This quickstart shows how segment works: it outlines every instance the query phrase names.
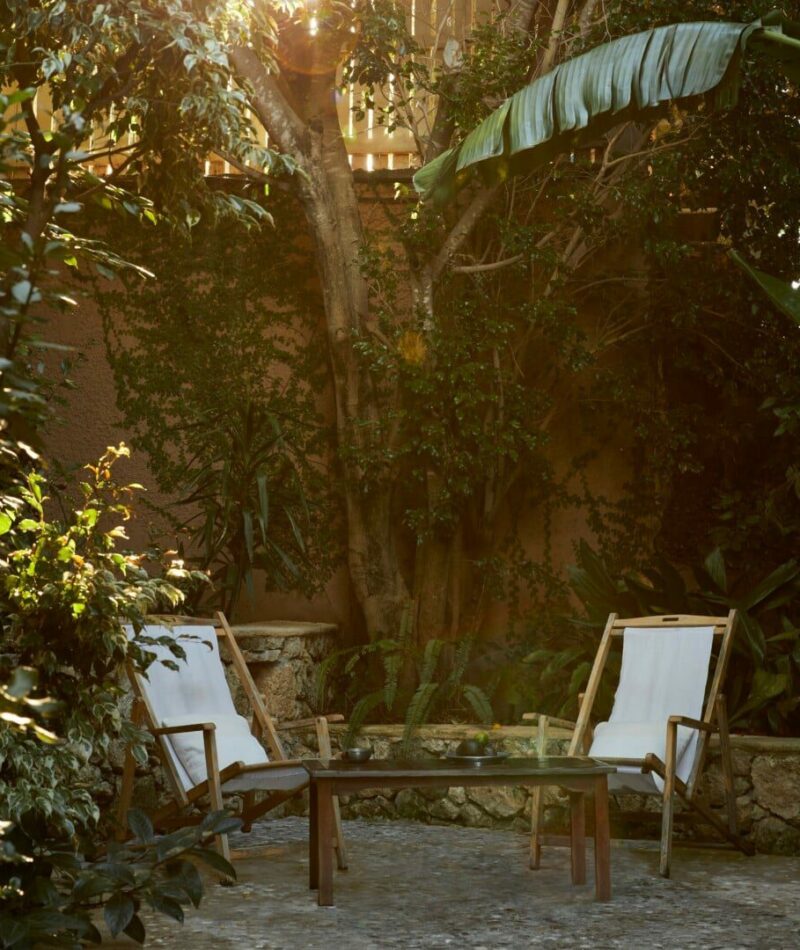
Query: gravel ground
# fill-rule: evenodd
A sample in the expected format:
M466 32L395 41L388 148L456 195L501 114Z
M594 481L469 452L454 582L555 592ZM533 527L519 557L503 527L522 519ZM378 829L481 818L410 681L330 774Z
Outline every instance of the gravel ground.
M308 888L307 821L292 818L260 822L251 835L231 843L236 847L269 845L270 854L237 860L238 884L224 888L210 877L200 909L188 911L183 927L165 918L145 917L149 946L207 950L285 948L353 950L411 948L638 948L725 948L800 948L800 859L768 856L747 857L727 851L675 849L672 880L659 878L656 847L615 845L612 852L613 901L603 904L594 902L589 850L589 884L574 888L570 883L568 850L554 847L546 849L540 871L527 870L527 837L511 832L400 822L346 822L350 869L335 876L335 908L320 908ZM106 946L134 946L129 942L116 941Z

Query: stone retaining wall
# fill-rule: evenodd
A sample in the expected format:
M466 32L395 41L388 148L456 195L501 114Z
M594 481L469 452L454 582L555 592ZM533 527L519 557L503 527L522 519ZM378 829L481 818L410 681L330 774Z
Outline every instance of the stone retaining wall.
M800 854L800 739L735 736L731 738L740 828L763 853ZM316 669L335 644L336 628L332 624L278 623L247 624L233 629L259 690L267 696L271 714L278 722L308 717L317 711ZM365 790L343 802L344 817L378 819L410 818L430 823L449 822L476 827L505 827L528 831L531 808L527 789L454 788L415 790ZM656 797L620 795L618 809L612 809L613 832L618 835L658 837L660 805ZM415 754L438 757L480 727L463 725L433 725L420 728L415 741ZM164 781L155 755L147 767L139 770L135 800L141 807L154 808L164 797ZM376 758L390 758L400 752L402 726L366 726L360 731L364 741L373 747ZM505 726L496 732L505 749L515 755L535 754L534 727ZM545 831L566 833L568 816L566 798L556 789L545 790ZM712 740L708 769L700 788L713 808L723 811L722 779L718 766L716 746ZM284 738L288 754L299 759L316 757L313 732L305 735L290 734ZM569 737L566 731L552 728L549 754L565 754ZM249 716L248 703L232 672L229 678L238 710ZM685 837L708 837L706 827L682 829L679 823L676 833ZM345 730L340 724L331 727L335 755ZM284 808L293 813L305 810L302 801ZM112 761L118 776L121 769L121 754ZM223 649L223 660L231 664Z
M800 854L800 739L774 739L765 737L733 736L732 740L735 782L740 830L763 853ZM505 827L527 832L530 827L530 793L525 788L480 788L365 790L342 801L344 818L383 819L408 818L430 823L455 823L473 827ZM660 800L654 796L620 795L615 797L619 807L612 809L612 831L619 837L657 837L660 833ZM415 744L415 754L438 757L479 728L474 726L432 725L420 729ZM360 733L365 744L371 745L377 758L391 757L399 752L402 726L367 726ZM700 788L707 801L723 817L724 798L717 746L712 740L705 776ZM545 832L564 834L568 831L567 798L556 788L545 789L544 814ZM534 729L525 727L501 727L496 733L505 749L515 755L535 755ZM676 836L715 842L714 832L704 824L684 826L680 818L676 820ZM569 733L553 728L548 754L566 754ZM291 741L291 754L298 757L315 756L311 736ZM335 752L344 727L334 725L332 729ZM303 811L294 805L293 812Z
M269 713L278 721L301 719L313 715L318 705L316 671L320 662L335 649L337 628L335 624L280 621L237 625L232 628L257 687L268 700ZM229 680L237 707L246 707L247 703L237 677L230 668L230 658L223 642L221 653L223 661L228 664Z

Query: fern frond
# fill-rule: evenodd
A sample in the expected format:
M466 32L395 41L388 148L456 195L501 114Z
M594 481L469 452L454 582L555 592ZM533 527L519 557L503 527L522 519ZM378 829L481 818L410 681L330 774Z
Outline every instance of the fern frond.
M385 704L388 711L392 710L398 691L400 671L403 663L404 655L400 650L383 656L383 661L385 676L384 695L385 693Z
M369 715L373 710L384 704L384 689L379 689L364 696L356 703L349 717L347 728L342 741L344 747L349 747Z
M438 639L431 639L425 645L422 657L419 676L421 686L432 682L434 674L438 665L439 657L445 644L444 640Z
M462 694L467 703L470 705L481 723L488 724L492 722L494 717L491 704L487 696L482 689L472 684L465 684L461 689Z
M316 699L316 707L319 711L324 708L326 701L326 692L329 675L333 667L337 665L340 660L351 652L353 648L349 647L334 651L322 660L317 668L316 675L316 687L315 691Z
M404 747L407 746L415 730L426 720L439 688L439 684L430 682L420 684L414 694L410 702L406 713L404 730L402 742Z

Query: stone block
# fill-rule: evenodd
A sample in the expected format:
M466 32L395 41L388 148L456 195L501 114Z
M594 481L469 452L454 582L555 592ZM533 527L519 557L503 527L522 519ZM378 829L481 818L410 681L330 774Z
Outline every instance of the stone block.
M497 819L511 819L522 812L527 801L527 797L522 789L510 786L500 787L483 786L469 789L467 793L469 800L478 805L490 816Z
M755 758L752 764L752 775L755 799L759 805L774 815L787 820L794 820L800 818L800 756L772 756L762 755Z
M459 816L464 824L470 827L481 827L486 828L491 827L493 823L491 818L476 805L470 802L468 802L459 809Z
M467 801L467 792L465 788L457 786L449 789L448 797L455 803L459 805L464 805Z
M724 805L726 799L724 777L720 770L715 767L707 770L701 779L699 786L699 792L713 806L718 807ZM736 795L742 795L748 792L751 787L750 781L743 777L734 776L734 791Z
M447 788L427 787L423 787L418 790L421 797L429 802L436 802L447 796Z
M377 796L366 800L354 799L347 808L343 808L343 816L348 819L357 818L370 819L374 820L389 817L393 810L391 802L381 796Z
M757 822L753 828L752 837L758 851L773 854L792 855L800 853L800 831L777 818L770 816Z
M282 660L282 654L280 650L276 649L265 649L257 650L249 649L243 652L243 656L248 666L256 665L266 663L274 663Z
M297 678L294 670L291 665L282 663L274 665L266 665L262 668L257 667L253 669L253 677L260 692L265 696L267 705L271 715L278 720L286 719L290 720L298 717L297 706Z
M731 755L733 771L735 776L741 777L749 779L750 775L752 760L751 754L744 750L740 749L732 749Z
M399 817L408 819L423 820L427 819L429 806L423 797L414 789L401 789L397 794L394 801L394 806Z
M752 800L749 794L737 797L736 802L737 819L740 831L746 833L750 831L753 825L754 818L753 813L754 810Z
M459 816L460 806L454 802L449 797L445 797L430 806L429 812L432 818L450 822L457 820Z

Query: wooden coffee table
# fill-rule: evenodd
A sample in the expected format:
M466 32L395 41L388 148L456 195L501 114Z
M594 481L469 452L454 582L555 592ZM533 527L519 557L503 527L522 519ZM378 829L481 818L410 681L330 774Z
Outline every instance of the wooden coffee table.
M478 766L445 759L413 760L373 760L363 763L352 763L341 760L310 760L302 762L310 777L310 833L309 842L310 888L318 891L319 906L333 906L333 859L334 845L333 796L370 788L509 786L559 786L569 791L571 806L571 871L573 884L584 884L586 880L585 833L585 795L591 795L594 800L595 822L595 891L597 900L609 900L611 896L610 847L607 776L617 770L612 766L586 757L543 757L539 758L511 758Z

